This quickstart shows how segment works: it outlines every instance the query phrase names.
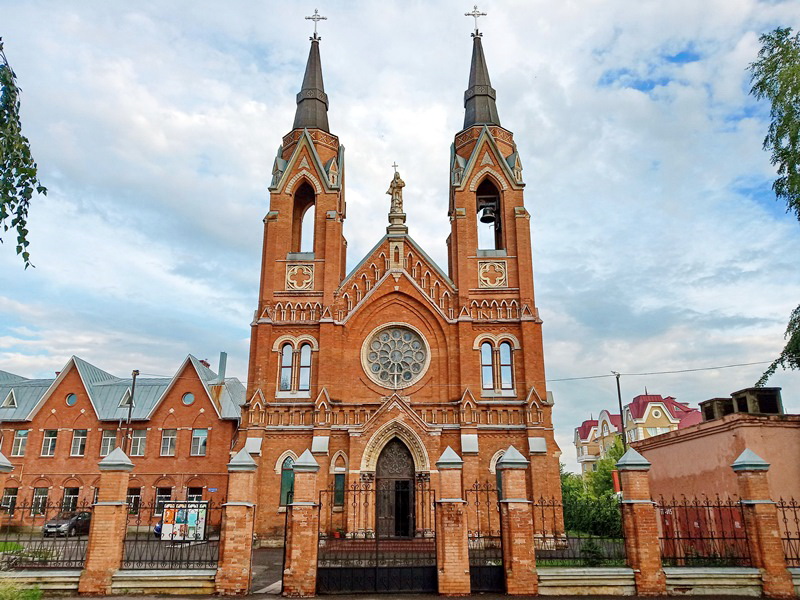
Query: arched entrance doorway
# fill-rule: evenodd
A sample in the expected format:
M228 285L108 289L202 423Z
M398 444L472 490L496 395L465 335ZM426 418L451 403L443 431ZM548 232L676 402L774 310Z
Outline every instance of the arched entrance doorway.
M414 499L414 483L415 471L413 458L407 446L399 439L395 437L384 446L378 458L376 472L377 493L376 504L376 523L377 535L381 538L408 538L414 535L415 504Z

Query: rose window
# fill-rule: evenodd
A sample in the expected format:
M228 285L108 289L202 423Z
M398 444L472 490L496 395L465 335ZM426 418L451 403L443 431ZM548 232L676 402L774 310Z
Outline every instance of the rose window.
M390 326L379 331L370 337L365 345L363 357L365 369L373 381L385 387L396 388L406 387L417 381L427 369L428 352L427 345L421 335L411 328L402 326Z

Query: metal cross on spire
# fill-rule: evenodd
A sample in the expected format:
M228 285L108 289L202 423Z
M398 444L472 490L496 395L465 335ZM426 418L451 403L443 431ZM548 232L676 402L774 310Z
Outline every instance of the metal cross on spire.
M477 5L474 5L473 11L466 13L465 12L465 16L470 16L474 18L475 22L475 31L473 35L481 36L478 29L478 18L482 16L486 16L487 13L479 11Z
M396 161L394 161L392 165L393 169L394 167L394 172L397 173L397 169L399 165L396 164Z
M305 17L306 20L312 20L314 23L314 32L312 40L318 40L322 39L317 35L317 25L319 21L323 20L327 20L327 17L323 16L319 14L318 9L314 9L314 15Z

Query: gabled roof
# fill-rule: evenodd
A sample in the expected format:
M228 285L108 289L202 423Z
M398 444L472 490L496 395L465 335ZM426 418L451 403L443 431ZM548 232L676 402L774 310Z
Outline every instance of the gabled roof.
M598 423L602 423L604 421L608 421L617 432L622 431L622 420L620 414L612 414L606 410L602 410L598 418Z
M598 421L594 419L592 420L586 420L582 422L580 426L576 428L576 432L579 436L579 440L587 440L591 431L592 427L597 427Z
M632 417L637 420L643 418L649 405L653 403L658 403L662 405L672 419L680 421L690 415L694 413L700 414L698 410L690 407L686 404L677 402L674 397L662 397L661 395L649 394L644 394L635 397L626 407L629 410Z
M305 168L297 173L299 175L305 171L315 179L315 183L319 182L319 188L315 189L316 193L329 193L335 189L339 189L342 186L340 181L335 185L331 185L327 176L328 171L323 164L312 139L307 129L304 129L297 142L288 161L284 161L285 164L280 176L273 187L268 188L272 191L278 190L283 191L288 182L288 177L293 171L302 154L302 150L306 148L313 163L315 173L310 172L311 167ZM279 167L277 161L273 169L274 170ZM278 151L282 153L282 146Z
M0 421L30 421L71 370L76 369L98 419L102 421L118 421L127 419L129 406L120 404L125 395L132 387L132 379L116 377L73 355L54 379L31 380L17 376L0 379L0 402L13 390L17 407L0 407ZM237 378L226 378L223 384L218 384L218 376L190 354L173 377L137 377L131 419L140 421L149 419L168 391L177 382L186 364L192 364L205 388L211 402L219 416L224 419L238 419L240 415L240 406L245 400L245 388Z
M507 158L501 152L494 137L489 130L488 126L484 125L476 141L469 159L466 164L459 184L454 187L462 191L467 186L475 169L481 166L485 147L489 148L495 160L496 165L502 172L505 176L505 180L500 182L503 187L507 184L516 189L520 189L524 188L524 183L517 183L512 169L509 165Z

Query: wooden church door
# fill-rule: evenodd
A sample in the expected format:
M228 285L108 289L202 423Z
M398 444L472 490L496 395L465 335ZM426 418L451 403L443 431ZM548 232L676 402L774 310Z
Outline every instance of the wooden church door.
M412 537L414 533L414 480L415 472L413 459L407 446L398 438L394 438L382 449L377 462L376 476L377 484L377 520L376 527L378 536L382 538L391 537Z

